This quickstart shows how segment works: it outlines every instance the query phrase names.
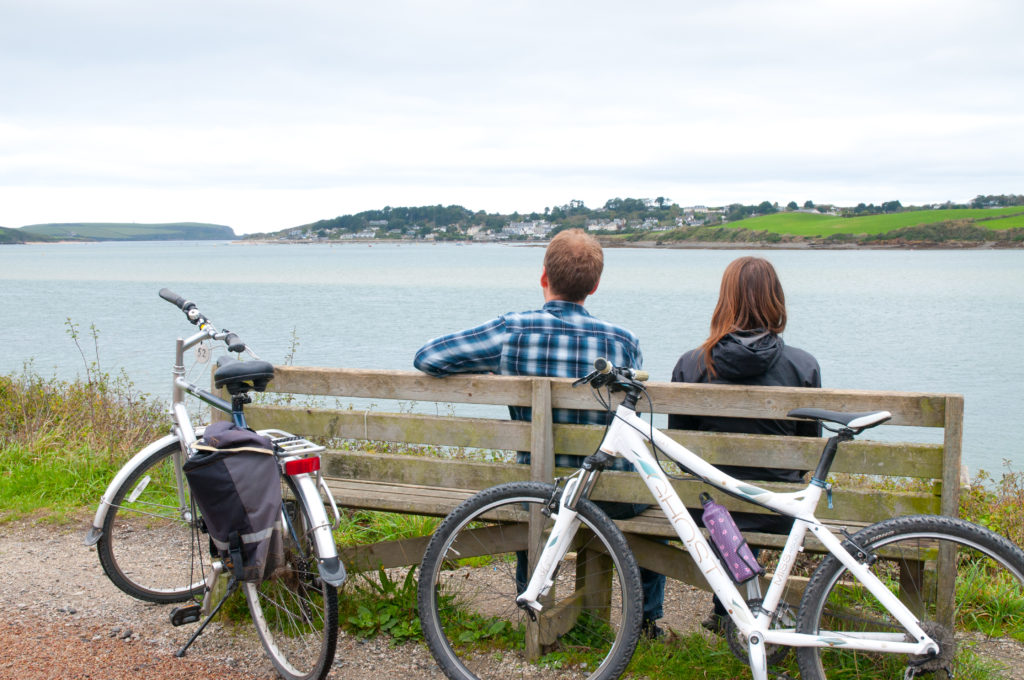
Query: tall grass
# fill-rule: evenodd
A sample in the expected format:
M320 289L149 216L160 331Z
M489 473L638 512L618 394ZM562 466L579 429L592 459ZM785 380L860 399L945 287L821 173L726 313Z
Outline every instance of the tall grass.
M69 381L41 377L27 365L20 374L0 376L0 518L9 519L35 514L58 519L85 505L95 503L116 471L134 452L166 430L161 405L139 393L125 376L114 377L95 369L84 379Z

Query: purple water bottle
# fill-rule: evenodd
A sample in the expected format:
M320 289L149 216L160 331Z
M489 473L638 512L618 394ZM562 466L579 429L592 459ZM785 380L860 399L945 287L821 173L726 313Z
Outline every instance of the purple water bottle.
M763 569L757 561L728 510L723 506L717 503L706 492L699 495L704 509L702 517L705 528L709 531L711 542L734 582L741 584L763 573Z

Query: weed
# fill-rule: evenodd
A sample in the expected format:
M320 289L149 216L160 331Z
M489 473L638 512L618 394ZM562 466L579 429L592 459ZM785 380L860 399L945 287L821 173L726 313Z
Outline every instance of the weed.
M1024 505L1020 502L1024 495L1024 471L1015 471L1009 460L1003 460L1004 471L998 482L985 470L978 472L971 487L962 491L960 501L960 511L961 517L984 526L1008 538L1018 545L1024 545Z
M397 642L423 638L417 611L417 592L416 571L414 567L409 569L401 579L394 579L381 567L375 575L359 574L346 587L349 591L340 598L339 621L343 627L359 637L371 637L380 634L388 634Z

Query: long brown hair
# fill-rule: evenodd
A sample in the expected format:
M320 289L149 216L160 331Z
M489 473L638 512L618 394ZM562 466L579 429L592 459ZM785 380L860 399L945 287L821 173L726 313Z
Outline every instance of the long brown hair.
M711 375L716 375L711 356L713 347L724 337L732 332L745 330L762 329L778 335L785 329L787 318L784 293L780 282L772 264L763 258L747 256L732 261L726 268L722 279L719 298L711 320L709 338L701 345L705 364Z

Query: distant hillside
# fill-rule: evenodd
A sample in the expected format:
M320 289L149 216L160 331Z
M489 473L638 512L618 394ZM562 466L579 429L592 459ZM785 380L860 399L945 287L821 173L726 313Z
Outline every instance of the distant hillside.
M26 239L26 235L18 230L0 227L0 244L24 243Z
M230 226L186 222L184 223L149 224L123 223L72 223L27 225L18 230L27 235L63 240L102 241L198 240L233 240L237 237Z

